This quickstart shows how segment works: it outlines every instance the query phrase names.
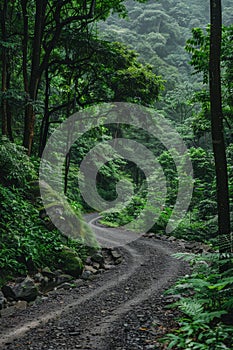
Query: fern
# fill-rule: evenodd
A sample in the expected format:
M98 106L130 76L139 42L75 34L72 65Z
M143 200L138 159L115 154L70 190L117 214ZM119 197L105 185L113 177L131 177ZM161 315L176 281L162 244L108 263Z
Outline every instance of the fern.
M188 299L190 298L184 298L186 299L182 299L177 303L179 308L182 312L188 316L196 318L197 317L202 313L204 309L202 304L196 300Z
M176 330L175 334L168 334L160 341L166 343L168 349L178 348L188 350L200 349L207 350L226 349L228 350L233 349L233 342L232 337L233 331L233 327L227 326L222 322L224 316L228 317L232 312L233 308L233 293L232 258L219 259L219 254L194 254L180 253L175 256L189 262L193 269L192 274L184 277L165 294L175 294L180 293L182 297L175 303L169 306L178 308L183 313L179 320L180 328ZM219 266L227 263L230 268L222 274L219 273ZM231 263L229 266L229 259Z

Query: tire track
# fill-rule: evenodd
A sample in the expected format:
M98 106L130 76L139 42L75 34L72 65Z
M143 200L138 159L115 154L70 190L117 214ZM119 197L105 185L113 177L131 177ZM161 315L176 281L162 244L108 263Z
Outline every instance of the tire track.
M55 320L61 317L63 315L71 311L69 310L76 308L80 305L91 299L96 298L98 295L115 286L117 282L116 282L114 276L108 283L100 287L84 296L81 296L80 299L66 306L61 308L58 310L52 311L39 317L34 321L30 321L20 326L17 326L10 330L9 330L7 334L1 334L0 347L1 347L17 338L21 337L27 332L31 331L31 330L46 324L50 321ZM118 282L124 281L128 279L140 265L140 262L137 261L138 255L136 250L127 247L127 252L130 253L132 260L131 264L127 272L120 277Z

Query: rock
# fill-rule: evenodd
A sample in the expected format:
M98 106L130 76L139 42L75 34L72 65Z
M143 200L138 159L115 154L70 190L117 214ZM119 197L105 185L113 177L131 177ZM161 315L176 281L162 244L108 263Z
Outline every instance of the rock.
M98 252L94 254L91 258L92 261L95 262L100 263L98 264L103 265L104 261L104 258L101 252Z
M12 298L15 300L24 300L28 302L35 300L38 294L38 289L34 282L30 277L26 277L21 283L17 284L8 284L2 287L2 291L5 297L8 298Z
M176 241L176 237L172 236L171 235L168 239L168 241L172 242Z
M89 280L92 274L90 271L84 271L81 276L81 279L85 280Z
M122 259L124 258L120 257L116 260L115 261L115 265L121 264L120 263L124 260Z
M96 262L94 262L92 266L97 270L101 269L100 268L100 264Z
M15 279L15 283L18 284L22 282L23 282L26 277L26 276L22 277L18 277Z
M148 233L147 236L149 238L154 238L155 236L155 234L153 233Z
M89 271L94 274L96 274L98 272L94 267L87 265L86 265L84 269L84 271Z
M40 283L43 281L44 277L39 271L38 273L34 275L34 281Z
M168 237L165 235L161 235L160 238L162 241L167 241Z
M42 297L43 296L39 295L34 302L34 305L41 305L43 302Z
M205 244L201 244L198 249L198 253L206 253L208 252L213 253L214 251L209 245Z
M154 349L155 350L155 345L146 345L145 350Z
M165 303L168 304L174 303L178 301L182 298L182 296L178 294L179 295L171 295L166 297L165 299Z
M78 279L73 282L73 283L76 289L77 288L78 288L84 285L84 281L82 279Z
M57 289L62 289L69 290L75 287L74 285L67 282L66 282L62 284L57 287Z
M115 266L107 264L106 265L105 263L103 267L105 270L109 270L113 268Z
M49 278L47 276L43 276L42 281L41 279L41 283L44 287L45 286L49 284Z
M15 305L15 309L20 310L25 310L26 309L28 305L26 301L22 300L18 301Z
M0 310L4 308L6 305L6 298L5 298L3 293L0 291Z
M52 272L49 267L45 267L41 272L43 276L46 276L51 279L56 277L56 273Z
M183 249L185 249L185 243L184 242L180 240L179 242L178 242L180 247Z
M88 256L85 263L88 265L91 265L92 264L92 260L90 256Z
M71 275L66 274L62 274L58 276L57 275L56 284L56 285L60 285L61 284L70 282L73 278Z
M185 249L189 250L193 250L193 249L197 248L197 243L195 242L185 242Z
M115 260L119 260L117 259L122 258L122 256L119 250L115 249L114 248L111 252L111 254L114 259Z
M59 264L59 268L61 268L65 273L70 275L74 277L79 277L81 274L83 270L83 264L81 259L76 252L65 246L61 252L59 257L62 262Z

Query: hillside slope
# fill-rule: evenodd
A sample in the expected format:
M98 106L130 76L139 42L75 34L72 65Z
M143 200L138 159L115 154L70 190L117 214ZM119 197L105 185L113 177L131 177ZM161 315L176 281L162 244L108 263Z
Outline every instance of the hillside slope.
M139 53L142 60L153 65L155 73L161 75L167 81L166 86L166 90L173 90L176 85L185 81L190 80L191 67L189 65L189 57L184 48L186 41L191 35L191 29L194 27L200 27L205 28L209 22L209 2L201 0L192 1L190 0L172 0L158 1L150 0L145 3L141 3L130 0L127 4L128 12L128 19L121 19L116 15L111 16L108 20L100 25L100 32L103 37L109 40L123 42ZM231 23L231 7L230 0L223 0L223 19L225 26Z

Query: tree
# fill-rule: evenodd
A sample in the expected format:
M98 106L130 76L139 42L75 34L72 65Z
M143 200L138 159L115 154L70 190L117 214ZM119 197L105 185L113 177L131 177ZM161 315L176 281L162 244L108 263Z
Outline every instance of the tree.
M31 52L29 56L27 51L29 38L27 13L28 0L21 0L22 12L23 12L24 24L23 46L24 52L23 68L24 76L24 87L27 97L27 101L25 111L24 136L23 143L24 147L28 149L28 154L31 155L32 144L34 135L35 113L34 105L37 99L39 86L42 76L49 65L50 55L56 46L63 29L74 23L78 23L79 27L86 26L93 21L96 8L95 0L80 2L75 5L73 1L60 1L36 0L34 5L33 32L33 39L31 45ZM28 65L29 61L31 61L31 66L29 74L26 67Z
M221 88L221 72L220 68L221 56L222 21L221 6L221 0L210 0L210 13L211 17L210 40L209 69L210 106L211 116L211 126L213 149L215 161L216 177L217 202L218 210L218 217L220 252L228 252L228 247L223 245L225 236L228 240L230 236L230 212L229 201L228 180L227 165L223 127L222 99Z
M58 48L60 37L76 28L77 35L82 35L84 31L89 31L92 23L101 20L105 20L112 11L126 15L126 10L124 4L124 0L113 0L109 1L103 0L63 0L59 1L51 0L17 0L13 2L2 0L0 3L0 14L1 18L0 33L1 46L0 46L2 62L1 68L2 72L2 102L2 130L3 134L10 135L10 122L9 90L10 82L19 81L18 87L24 99L24 122L23 143L24 147L28 149L28 154L31 154L35 130L35 125L37 109L44 99L44 92L45 86L44 82L46 74L51 63L51 58ZM12 44L17 42L17 59L13 56L9 56L9 49ZM13 77L8 73L13 70L16 75ZM13 62L16 62L17 69L13 68ZM64 46L61 50L65 55Z
M42 123L40 149L40 154L42 154L47 138L51 121L53 123L62 119L65 114L68 117L72 113L86 106L103 102L119 101L136 102L145 105L150 105L154 106L155 102L158 98L159 93L163 88L162 81L160 77L153 73L151 65L144 65L138 61L138 56L134 51L130 50L124 45L116 42L110 43L91 36L87 37L73 34L69 32L67 36L64 36L60 42L60 46L66 50L65 59L62 50L53 59L46 75L46 86L44 116ZM57 113L57 118L51 118ZM65 48L68 41L70 45Z

